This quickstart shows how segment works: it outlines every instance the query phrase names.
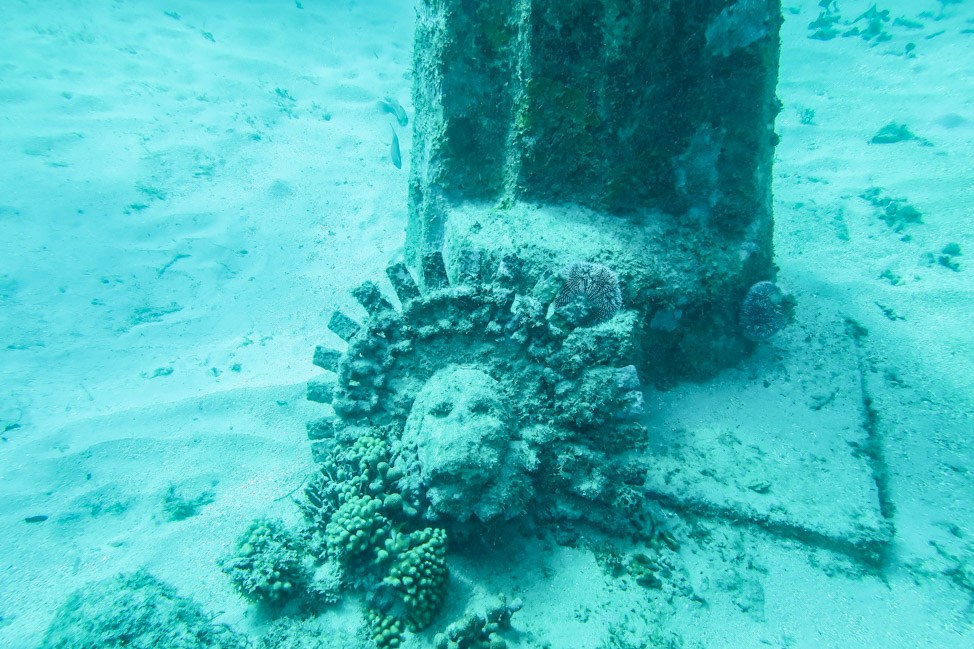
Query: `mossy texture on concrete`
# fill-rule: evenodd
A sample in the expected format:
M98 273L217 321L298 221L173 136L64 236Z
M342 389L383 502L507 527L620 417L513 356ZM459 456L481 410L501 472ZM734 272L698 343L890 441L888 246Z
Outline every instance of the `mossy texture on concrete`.
M497 260L510 251L526 259L535 279L573 262L602 262L623 278L627 307L638 311L645 330L657 323L644 368L662 377L710 374L740 359L749 343L736 328L737 309L752 283L775 279L772 261L771 166L775 143L774 120L781 106L775 95L781 17L779 0L554 0L529 2L516 0L427 0L420 3L414 59L416 113L405 260L417 269L426 253L443 250L449 269L470 249L483 251Z
M523 0L426 0L420 3L414 62L417 117L413 169L414 226L427 221L439 198L451 202L499 199L506 191L513 199L547 203L573 203L615 214L654 208L679 216L695 206L710 210L720 225L736 229L767 217L774 119L779 107L775 95L781 6L777 0L556 0L527 2ZM696 169L703 161L714 164L707 179ZM413 234L423 240L438 234L435 229Z
M537 281L529 290L545 303L557 297L544 292L563 270L580 261L596 262L612 270L618 277L623 308L636 314L632 355L644 377L654 382L689 377L702 378L739 361L753 346L739 322L739 313L750 286L770 276L770 259L750 236L737 240L705 228L679 224L676 219L661 213L648 217L620 217L575 206L533 206L522 204L490 207L470 204L454 207L444 231L443 246L449 276L460 277L465 259L476 253L484 264L499 263L505 256L515 254L522 260L522 272L527 281Z

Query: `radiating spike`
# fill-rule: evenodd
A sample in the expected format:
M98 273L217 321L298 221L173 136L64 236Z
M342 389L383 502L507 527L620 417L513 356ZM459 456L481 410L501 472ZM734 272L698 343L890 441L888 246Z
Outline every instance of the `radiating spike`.
M392 309L392 304L384 297L375 283L370 281L365 281L351 292L353 297L373 316L383 311Z
M327 404L332 402L336 383L333 378L322 378L309 381L307 385L307 399L314 402Z
M461 285L476 285L482 282L482 272L483 254L481 250L468 248L461 251L459 256L457 277L456 282Z
M425 290L432 290L449 287L449 283L443 258L442 253L437 251L424 254L422 261L422 266L424 286Z
M348 316L341 312L336 310L332 315L327 327L344 340L348 341L358 333L361 329L361 325Z
M401 303L405 304L408 301L420 296L420 292L414 278L404 263L400 262L386 268L387 275Z
M313 360L313 364L328 371L337 372L340 360L343 354L340 351L319 345L315 349Z

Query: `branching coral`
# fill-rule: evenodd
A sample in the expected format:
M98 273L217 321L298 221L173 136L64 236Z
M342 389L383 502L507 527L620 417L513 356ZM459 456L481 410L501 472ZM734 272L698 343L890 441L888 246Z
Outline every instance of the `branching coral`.
M500 595L484 614L467 613L464 617L448 626L444 633L437 634L434 639L434 649L506 649L507 644L500 633L511 628L511 616L522 607L521 599L516 599L509 604L504 596Z
M405 536L398 544L392 543L390 547L397 557L388 575L382 582L397 590L400 595L405 609L405 621L410 631L418 631L428 626L441 607L448 574L445 558L447 538L445 530L433 528L426 528Z
M247 599L257 603L279 605L295 597L308 594L312 580L310 568L305 562L305 552L299 539L285 528L284 524L279 521L261 519L253 522L248 529L238 540L236 550L221 561L222 570L230 576L232 584Z
M445 560L446 531L434 527L411 531L417 512L404 502L397 483L402 476L401 470L391 466L389 448L377 429L359 437L351 445L337 444L321 459L321 472L306 490L306 501L300 504L309 526L305 536L309 544L319 546L313 551L320 557L328 557L342 567L348 584L369 593L368 623L374 643L381 649L398 648L405 630L417 631L426 627L439 610L443 600L448 573Z

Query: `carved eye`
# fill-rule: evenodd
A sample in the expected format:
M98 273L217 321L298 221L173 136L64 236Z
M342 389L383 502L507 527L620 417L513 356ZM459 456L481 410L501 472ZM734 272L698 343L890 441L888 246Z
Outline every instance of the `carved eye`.
M431 415L438 417L447 417L452 411L454 406L452 402L447 400L441 400L432 406L429 411Z
M491 412L493 408L492 402L486 398L479 398L473 400L470 405L470 411L475 414L482 414Z

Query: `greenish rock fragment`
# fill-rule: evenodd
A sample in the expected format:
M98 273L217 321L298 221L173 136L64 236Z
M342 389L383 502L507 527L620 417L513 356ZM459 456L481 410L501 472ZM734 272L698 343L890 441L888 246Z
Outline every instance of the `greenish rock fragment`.
M811 39L825 41L831 40L840 35L840 31L835 26L840 22L841 18L833 2L822 5L822 9L817 18L808 24L808 29L813 32L809 37Z
M893 26L903 27L907 29L921 29L925 26L923 23L909 19L903 16L899 16L893 20Z
M147 379L151 379L169 376L174 373L174 368L170 366L157 368L151 372L144 372L140 373L140 377Z
M884 194L882 188L872 187L863 192L860 197L870 203L876 210L877 216L896 232L902 232L907 225L922 223L922 213L902 198L894 198Z
M938 264L955 272L959 272L961 269L960 264L953 258L962 255L960 245L955 242L950 242L941 250L942 254L937 256L937 262Z
M956 272L960 272L960 266L958 262L954 261L952 257L948 255L941 255L937 257L937 263L942 266L952 271Z
M953 256L959 256L962 254L961 249L959 244L955 242L951 242L946 244L942 250L942 254Z
M894 122L890 122L879 130L870 140L870 143L877 144L889 144L918 139L906 125Z
M901 276L896 272L891 269L886 269L880 274L879 278L886 280L890 284L894 286L901 285L903 284L903 280Z
M129 320L130 324L133 326L149 323L160 322L166 316L180 311L184 308L176 302L171 302L170 304L162 306L137 308L133 313Z
M890 10L880 10L875 4L851 22L854 27L842 35L845 36L858 36L867 41L884 42L892 38L890 34L885 31L884 25L890 22ZM855 25L861 21L864 21L865 25L862 29Z
M501 633L511 630L511 617L524 606L519 597L509 603L504 595L498 595L483 612L468 612L461 618L453 622L441 633L436 634L433 639L434 649L466 649L476 647L484 649L505 649L508 645Z

